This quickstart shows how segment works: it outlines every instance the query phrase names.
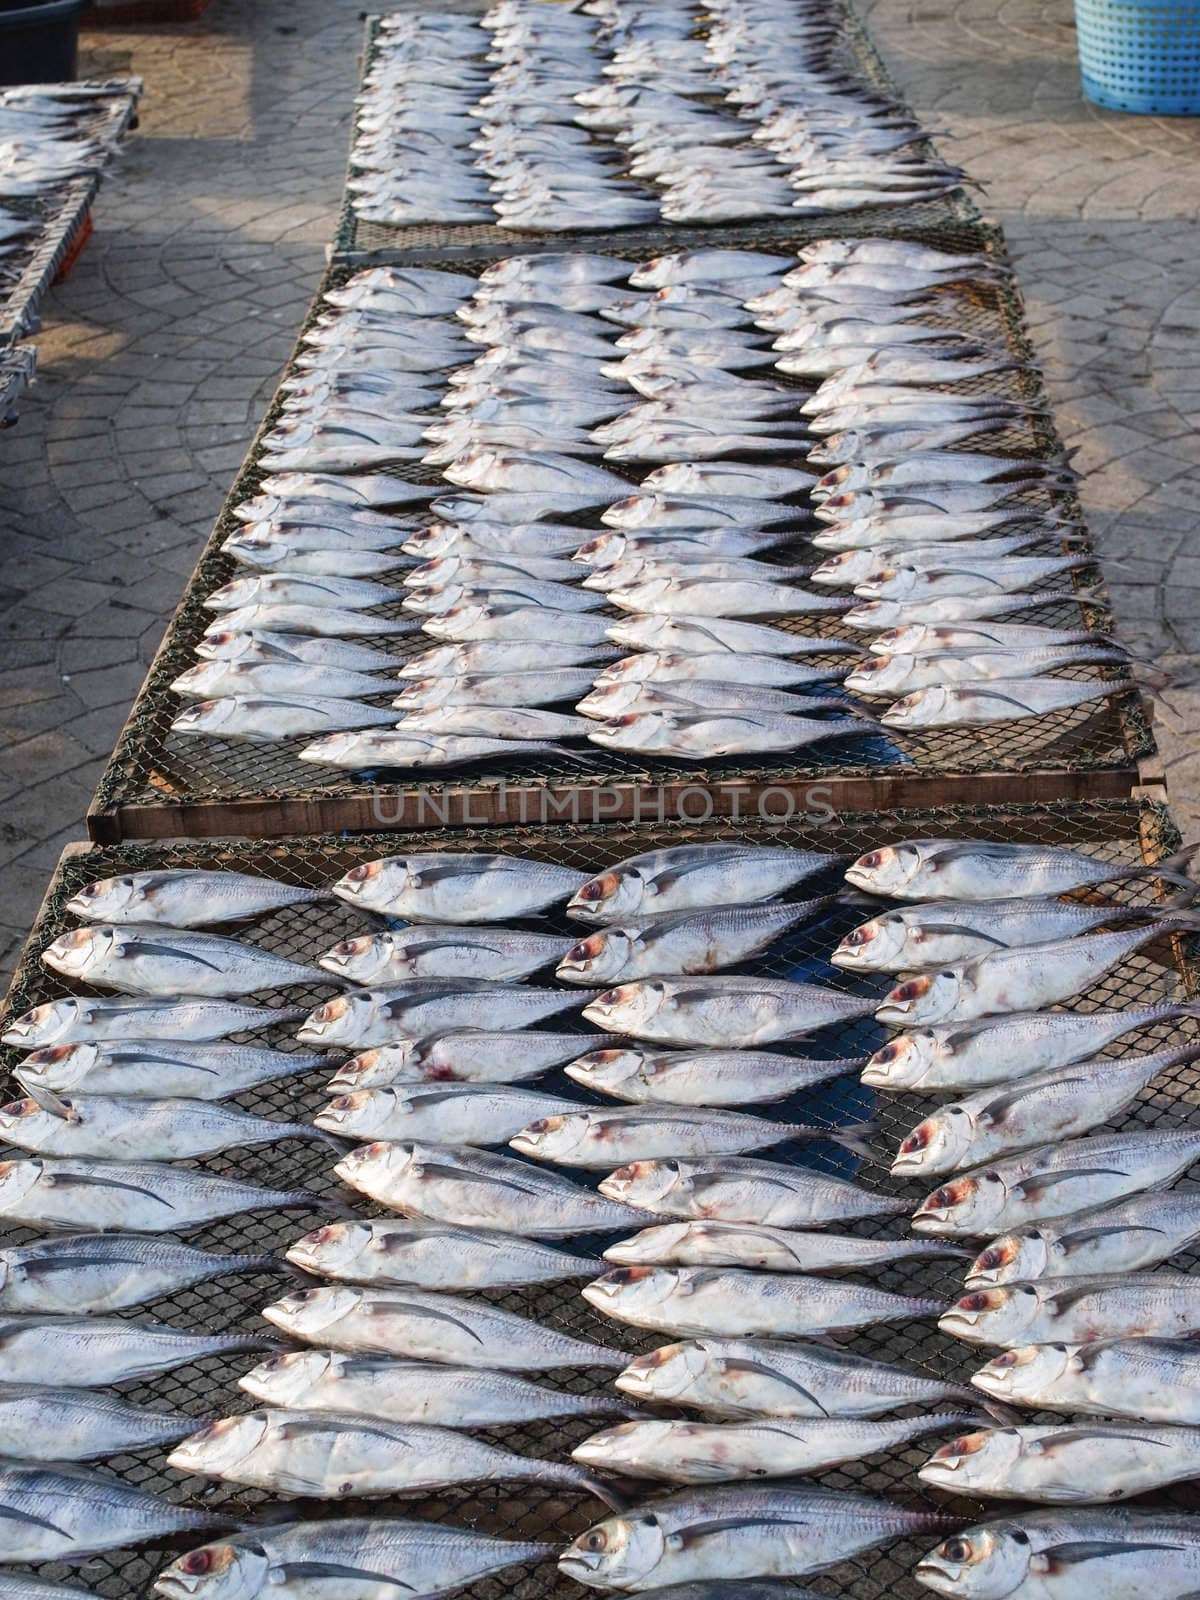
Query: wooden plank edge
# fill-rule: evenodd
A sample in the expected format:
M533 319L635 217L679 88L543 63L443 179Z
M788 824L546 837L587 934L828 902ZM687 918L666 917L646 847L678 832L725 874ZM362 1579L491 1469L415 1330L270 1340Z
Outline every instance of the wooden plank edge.
M567 785L524 787L365 790L356 795L252 798L178 804L142 804L92 809L87 819L91 839L109 845L132 839L236 836L278 838L324 833L462 828L499 825L548 826L625 821L703 821L711 817L736 820L750 816L779 819L882 810L1131 799L1138 776L1135 767L1064 772L1051 769L1022 773L829 777L770 783L730 779L720 783L667 782L661 785Z

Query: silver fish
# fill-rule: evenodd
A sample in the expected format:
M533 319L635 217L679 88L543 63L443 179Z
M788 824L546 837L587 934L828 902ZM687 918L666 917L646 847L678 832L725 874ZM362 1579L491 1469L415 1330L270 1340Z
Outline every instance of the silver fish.
M551 704L585 694L595 681L595 667L586 666L575 669L567 668L549 672L535 671L467 677L443 676L411 681L392 702L394 708L405 712L443 706L483 707L490 706L509 708Z
M965 1386L864 1357L836 1344L704 1338L666 1345L635 1359L616 1379L616 1388L642 1402L694 1408L710 1415L737 1419L764 1416L804 1418L875 1417L908 1405L930 1407L956 1401L969 1403L978 1398Z
M639 1207L653 1216L749 1223L787 1228L817 1227L860 1217L892 1215L909 1210L907 1202L866 1191L847 1181L802 1168L742 1157L716 1157L705 1160L641 1161L617 1170L599 1185L599 1194L627 1205Z
M220 1419L177 1446L166 1459L177 1470L291 1495L330 1499L354 1496L390 1496L466 1483L530 1480L594 1494L609 1503L608 1491L577 1468L513 1454L458 1432L379 1419L314 1412L267 1409Z
M1193 1337L1200 1328L1200 1290L1193 1279L1180 1273L1155 1272L1081 1277L1064 1280L1038 1280L970 1291L947 1310L938 1322L941 1331L971 1343L1016 1347L1026 1343L1087 1343L1102 1339L1153 1337L1170 1338Z
M431 1362L410 1362L385 1356L351 1355L335 1351L304 1350L271 1357L238 1380L239 1386L262 1404L293 1409L377 1417L390 1421L428 1424L441 1427L484 1428L547 1419L593 1415L628 1416L631 1408L603 1394L583 1395L544 1387L515 1375Z
M278 1191L167 1164L32 1158L0 1162L0 1216L41 1229L76 1231L83 1227L101 1231L176 1232L247 1211L300 1207L321 1207L322 1203L306 1191Z
M600 1265L595 1259L567 1254L541 1242L510 1237L489 1231L408 1220L376 1219L330 1224L304 1236L286 1252L286 1260L306 1272L343 1281L446 1291L515 1287L592 1275Z
M778 627L729 618L684 616L640 615L621 618L611 622L606 631L607 638L617 644L634 649L664 650L702 655L752 653L775 656L786 656L821 653L837 650L856 652L856 647L846 643L818 638Z
M387 691L387 684L367 674L317 666L305 662L253 664L208 660L189 668L170 684L173 693L207 702L220 699L246 700L253 703L275 699L289 701L309 693L321 699L354 699L379 695Z
M629 857L576 888L567 905L568 914L586 921L607 923L628 915L656 916L664 913L763 901L783 893L810 876L842 862L846 858L828 853L723 842L664 848Z
M884 1421L835 1418L712 1423L669 1420L631 1421L607 1427L571 1450L572 1457L584 1466L636 1477L685 1485L814 1474L902 1446L930 1434L948 1432L971 1420L958 1412Z
M1150 865L1122 867L1079 851L1038 845L936 839L911 841L876 848L860 857L847 869L846 880L856 888L891 898L918 900L989 900L1060 894L1094 885L1160 878L1192 887L1179 870L1190 852Z
M499 739L528 744L547 741L581 739L590 733L592 727L585 718L572 714L534 708L456 705L444 705L404 714L400 724L401 733L420 732L454 736L481 737L494 736Z
M274 1143L283 1139L311 1139L321 1136L306 1124L284 1122L204 1100L86 1094L52 1098L43 1094L41 1099L25 1098L0 1106L0 1135L10 1145L42 1155L154 1161L199 1158L231 1149Z
M326 1057L232 1044L175 1044L165 1041L135 1039L129 1044L101 1042L54 1046L32 1052L14 1071L18 1081L31 1095L66 1092L82 1087L90 1094L147 1097L175 1096L193 1100L220 1100L266 1083L312 1071L326 1065Z
M95 1591L51 1583L19 1573L0 1574L0 1600L98 1600Z
M1046 1504L1105 1504L1200 1476L1200 1429L1092 1423L1013 1427L969 1433L941 1447L917 1473L924 1482L953 1493L979 1497L1021 1499ZM597 1464L576 1453L585 1464Z
M350 1585L347 1594L365 1595L402 1584L412 1595L436 1595L524 1562L537 1562L554 1554L555 1546L511 1539L491 1539L468 1528L390 1518L373 1522L357 1517L339 1517L323 1522L294 1522L280 1528L264 1528L184 1554L159 1574L153 1590L165 1600L220 1600L231 1592L247 1600L313 1600L323 1586L327 1590L326 1570L337 1575L332 1581Z
M356 771L393 767L403 769L439 768L469 764L499 757L509 760L548 753L566 757L570 751L553 744L412 730L408 732L350 732L329 735L308 745L298 753L298 760Z
M606 1260L622 1265L670 1265L755 1268L780 1273L849 1271L889 1265L895 1261L932 1255L961 1257L967 1253L958 1248L923 1240L867 1239L798 1232L749 1224L709 1221L660 1224L609 1247L603 1253Z
M601 645L581 645L568 642L482 640L469 643L435 645L406 661L399 669L398 676L401 680L431 678L437 676L464 677L505 673L544 672L611 660L619 655L619 650Z
M1170 932L1196 925L1194 913L1177 913L1171 917L1131 931L1100 932L1011 950L1001 950L948 967L935 974L922 974L903 980L884 997L875 1014L878 1021L906 1026L968 1020L1006 1012L1047 1008L1083 993L1143 945Z
M718 711L685 708L675 711L630 712L596 725L588 737L593 743L617 749L687 760L709 760L738 755L789 752L829 739L864 737L877 725L848 718L810 719L792 715L730 710Z
M602 1197L555 1174L503 1156L427 1144L376 1142L353 1151L334 1169L347 1184L385 1206L420 1219L539 1237L551 1237L640 1225L649 1219L644 1211Z
M281 1271L279 1264L270 1256L214 1254L173 1241L133 1234L81 1234L50 1238L0 1248L0 1313L104 1313L141 1305L169 1293L225 1275Z
M717 976L692 979L655 979L625 984L604 993L584 1007L583 1015L600 1027L657 1043L747 1048L803 1036L831 1024L863 1016L875 1010L876 1002L810 984L751 977Z
M1003 949L1043 943L1106 926L1111 927L1146 918L1145 907L1067 900L1047 896L1001 901L936 901L929 905L906 906L889 909L845 935L830 958L833 965L852 971L920 973Z
M582 1297L610 1319L677 1335L802 1337L871 1326L876 1323L933 1318L945 1309L943 1300L895 1295L881 1290L793 1274L770 1274L705 1267L628 1266L615 1268L582 1289Z
M314 1116L316 1126L340 1137L358 1141L419 1139L459 1146L502 1144L514 1140L536 1120L578 1110L577 1103L555 1096L506 1084L453 1083L449 1084L393 1085L359 1090L336 1098Z
M488 1027L503 1031L520 1029L576 1005L594 991L540 988L464 979L416 979L379 989L359 989L317 1007L306 1019L296 1035L303 1042L325 1047L342 1046L356 1050L406 1039L423 1039L448 1029Z
M141 1324L118 1318L83 1315L56 1316L31 1313L0 1318L0 1349L6 1381L25 1384L53 1384L84 1388L105 1386L156 1375L214 1354L270 1348L272 1340L249 1334L194 1334L160 1324Z
M918 1564L916 1580L936 1593L973 1600L1023 1600L1036 1594L1040 1600L1084 1600L1098 1593L1132 1595L1150 1592L1159 1600L1188 1600L1200 1576L1200 1518L1145 1512L1106 1510L1033 1512L970 1527L947 1540Z
M601 646L609 636L610 619L592 612L564 611L541 606L489 604L485 596L465 599L441 614L427 616L421 631L435 638L457 641L537 641L550 633L561 641L580 646Z
M69 1561L186 1532L201 1533L228 1527L233 1517L205 1513L178 1506L114 1478L76 1467L6 1464L0 1467L0 1513L6 1525L4 1553L7 1562Z
M974 626L966 625L940 627L924 624L917 624L890 630L878 636L868 648L876 653L922 655L936 652L964 650L991 652L1017 652L1102 643L1110 645L1114 642L1103 635L1083 629L1058 629L1017 623L982 623Z
M557 963L556 976L571 983L613 983L660 975L703 974L731 966L765 950L788 930L833 904L832 896L798 904L735 905L677 912L598 930L570 948Z
M411 977L462 977L494 981L517 980L565 957L572 946L571 939L534 932L491 927L449 927L445 925L416 926L344 940L318 959L320 966L351 982L378 985Z
M266 1307L262 1313L269 1322L300 1342L355 1353L366 1353L454 1363L476 1368L516 1371L534 1371L579 1367L622 1367L625 1354L577 1339L482 1301L423 1291L337 1285L296 1292Z
M1196 1015L1195 1008L1186 1004L1155 1006L1132 1011L1032 1012L914 1030L892 1040L871 1057L861 1077L866 1086L899 1090L962 1091L999 1084L1083 1059L1132 1031Z
M752 1104L779 1099L861 1069L862 1058L819 1061L766 1052L718 1051L649 1053L631 1048L602 1048L579 1057L565 1067L566 1074L584 1087L633 1104L712 1106Z
M204 631L209 639L222 639L231 634L260 633L306 635L339 640L357 637L398 636L418 632L418 624L415 620L383 617L370 610L352 611L329 606L274 602L255 603L217 614Z
M1048 714L1135 691L1136 685L1128 678L1082 682L1073 679L1045 678L1025 679L1019 677L956 685L935 685L915 690L892 703L880 718L885 727L906 728L953 726L976 726Z
M548 862L480 852L429 852L379 859L356 866L334 884L331 892L351 905L390 916L452 923L489 922L531 915L578 891L585 878L580 872Z
M967 1287L982 1288L1021 1281L1133 1272L1157 1266L1191 1246L1200 1235L1200 1191L1173 1190L1137 1195L1118 1203L1019 1230L994 1240L974 1261L966 1277Z
M700 655L647 651L612 663L593 678L597 690L612 685L652 684L686 687L695 683L710 685L715 682L776 689L830 683L843 679L847 671L846 667L815 666L775 656L719 654Z
M230 1034L297 1020L305 1013L300 1009L234 1005L226 1001L181 1000L169 997L103 998L72 996L41 1004L8 1024L0 1042L27 1050L47 1046L166 1037L187 1043L223 1039Z
M406 662L404 657L392 656L348 639L260 631L207 633L196 644L195 653L202 662L254 665L311 666L331 672L366 674L402 669Z
M325 898L325 892L275 881L271 878L237 872L171 869L130 874L96 881L77 892L66 904L67 912L94 922L119 923L147 923L162 927L185 929L256 916L292 905L313 903Z
M326 985L331 981L321 972L243 942L210 933L167 930L151 925L114 926L101 923L59 935L41 954L44 965L72 980L133 994L237 997L261 990L303 985Z
M44 1385L0 1382L0 1445L6 1458L15 1461L80 1462L168 1446L194 1431L195 1419L136 1406L115 1397L65 1388L56 1381ZM0 1597L7 1592L0 1583Z
M611 1171L613 1164L678 1156L736 1154L790 1140L826 1138L858 1145L857 1130L838 1130L759 1117L739 1112L672 1106L572 1107L565 1112L549 1113L518 1131L508 1142L520 1154L563 1165Z
M350 699L328 699L315 695L294 694L289 696L234 696L192 702L172 720L171 728L176 733L271 744L285 738L395 724L395 712L391 708L372 706Z
M1102 1057L1026 1077L1011 1085L983 1090L974 1096L939 1108L904 1138L892 1166L894 1175L908 1177L938 1176L1056 1139L1076 1137L1117 1118L1159 1074L1200 1054L1200 1045L1147 1055L1114 1059Z
M616 1041L616 1035L547 1032L540 1030L504 1032L464 1029L447 1031L420 1041L402 1041L365 1051L344 1062L327 1086L331 1093L378 1087L394 1083L430 1083L455 1082L494 1084L525 1082L573 1058L582 1043L594 1041L606 1045Z
M992 1235L1051 1217L1059 1217L1173 1182L1200 1156L1200 1134L1186 1129L1158 1129L1130 1134L1104 1134L1048 1146L951 1180L926 1199L913 1217L915 1231L951 1236Z
M348 610L360 610L404 599L404 590L361 579L295 575L283 573L237 578L211 593L204 602L206 608L223 612L236 612L245 608L261 606L334 607Z
M1195 1426L1200 1424L1200 1350L1195 1341L1142 1338L1098 1341L1083 1345L1055 1344L1031 1345L1003 1352L978 1371L971 1380L977 1388L1003 1402L1047 1410Z
M558 1562L561 1572L591 1587L635 1592L688 1580L812 1574L894 1538L944 1530L958 1522L931 1512L915 1511L865 1496L820 1489L724 1488L680 1493L614 1517L578 1537Z

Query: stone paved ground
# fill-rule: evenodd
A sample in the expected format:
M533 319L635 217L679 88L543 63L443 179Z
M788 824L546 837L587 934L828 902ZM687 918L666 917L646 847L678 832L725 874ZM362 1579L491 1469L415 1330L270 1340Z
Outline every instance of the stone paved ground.
M82 817L107 753L281 366L319 274L339 200L360 23L359 0L218 0L199 26L85 34L85 72L143 74L148 85L141 126L99 202L96 235L68 283L52 296L39 346L39 380L17 429L0 439L0 500L5 538L0 579L0 850L7 892L0 907L0 968L22 938L62 845L83 835ZM1078 95L1069 4L1052 0L876 0L866 11L882 52L921 113L958 137L946 148L987 186L983 204L1008 230L1062 430L1088 473L1084 501L1106 557L1124 634L1150 657L1170 659L1181 682L1200 660L1200 550L1191 538L1200 459L1200 380L1191 370L1200 317L1200 123L1112 116L1087 107ZM1200 694L1182 685L1166 693L1161 732L1176 806L1188 837L1200 819Z

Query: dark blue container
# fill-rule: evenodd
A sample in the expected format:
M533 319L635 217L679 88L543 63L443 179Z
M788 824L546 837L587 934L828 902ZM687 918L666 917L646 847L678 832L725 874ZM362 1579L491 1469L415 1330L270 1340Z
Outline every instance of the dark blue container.
M0 85L72 81L76 77L79 18L87 0L0 0Z

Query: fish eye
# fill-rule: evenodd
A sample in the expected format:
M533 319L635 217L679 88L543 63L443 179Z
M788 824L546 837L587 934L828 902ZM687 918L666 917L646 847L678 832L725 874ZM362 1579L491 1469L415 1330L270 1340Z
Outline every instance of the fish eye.
M1066 1355L1067 1351L1067 1346L1062 1343L1053 1343L1050 1347L1055 1353Z
M1026 1231L1026 1239L1040 1241L1044 1237L1040 1229L1033 1228Z
M948 1108L946 1114L953 1117L962 1117L967 1114L963 1107L959 1106L953 1106Z
M1002 1182L999 1174L993 1171L984 1174L984 1180L993 1184L997 1184Z
M202 1548L192 1552L185 1557L180 1564L183 1571L190 1575L205 1575L211 1571L214 1563L212 1551L208 1549Z
M657 1526L657 1521L656 1516L652 1514L647 1514L641 1520L642 1526L652 1528Z
M857 865L867 869L872 869L879 866L882 858L881 852L877 850L873 850L859 858Z
M1018 1545L1027 1546L1030 1542L1030 1538L1027 1532L1021 1529L1014 1529L1011 1534L1012 1541Z
M680 1169L678 1160L672 1159L669 1159L663 1162L664 1170L677 1174Z
M972 1557L972 1546L968 1540L960 1537L949 1539L943 1547L943 1553L948 1560L956 1564L965 1563Z
M584 1542L586 1550L597 1553L603 1552L607 1545L607 1535L604 1530L598 1528L590 1532L586 1537Z
M1037 1297L1037 1290L1031 1285L1022 1286L1021 1292L1023 1296L1035 1298Z

